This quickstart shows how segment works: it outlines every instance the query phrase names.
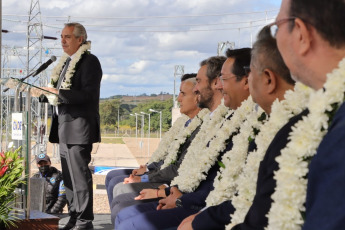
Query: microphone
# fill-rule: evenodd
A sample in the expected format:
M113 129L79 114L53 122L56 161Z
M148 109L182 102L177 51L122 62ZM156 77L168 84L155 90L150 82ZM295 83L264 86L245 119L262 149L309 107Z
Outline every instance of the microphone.
M23 81L22 82L27 79L27 78L31 76L35 76L37 75L44 70L52 63L57 60L56 56L51 56L51 58L46 62L39 67L35 72L30 74L23 78L17 80ZM6 88L2 91L5 92L6 92L10 89L8 88Z
M39 67L32 76L36 76L37 75L44 70L57 59L56 56L51 56L51 58L46 62Z

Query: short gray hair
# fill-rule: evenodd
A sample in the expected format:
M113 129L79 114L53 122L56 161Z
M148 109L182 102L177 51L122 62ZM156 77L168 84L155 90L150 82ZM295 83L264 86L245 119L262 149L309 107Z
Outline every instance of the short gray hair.
M193 85L194 87L196 84L196 77L192 77L194 78L189 78L183 81L184 82L191 82Z
M65 23L65 27L74 27L73 34L74 34L76 38L83 37L83 39L82 43L85 43L87 40L87 33L85 28L82 24L74 22L72 23Z

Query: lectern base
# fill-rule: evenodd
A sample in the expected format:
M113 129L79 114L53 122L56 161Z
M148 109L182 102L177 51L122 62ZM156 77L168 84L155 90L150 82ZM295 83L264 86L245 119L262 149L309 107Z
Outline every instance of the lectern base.
M58 226L59 218L55 216L37 211L30 211L30 218L27 219L23 217L20 217L20 221L16 222L17 227L10 227L9 230L57 230Z

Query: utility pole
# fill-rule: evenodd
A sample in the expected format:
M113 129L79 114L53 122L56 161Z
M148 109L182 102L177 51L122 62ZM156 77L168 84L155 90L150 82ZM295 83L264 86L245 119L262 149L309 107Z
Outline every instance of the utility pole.
M150 112L155 112L160 114L160 139L161 141L161 137L162 123L162 111L158 111L153 109L149 109Z
M235 42L231 42L227 41L225 42L218 42L217 55L220 56L224 56L225 53L227 49L234 49L235 47Z
M174 108L177 108L176 95L176 77L177 77L181 78L184 74L184 65L175 65L174 68L174 87L173 102Z
M141 112L141 114L146 115L148 115L148 121L149 119L148 128L148 150L147 157L149 157L150 149L150 113L147 113Z

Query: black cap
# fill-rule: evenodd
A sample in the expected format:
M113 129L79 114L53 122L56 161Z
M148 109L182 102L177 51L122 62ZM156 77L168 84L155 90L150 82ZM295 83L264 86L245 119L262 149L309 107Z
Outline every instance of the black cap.
M38 155L35 155L36 162L39 163L41 161L51 162L49 156L46 154L42 153Z

